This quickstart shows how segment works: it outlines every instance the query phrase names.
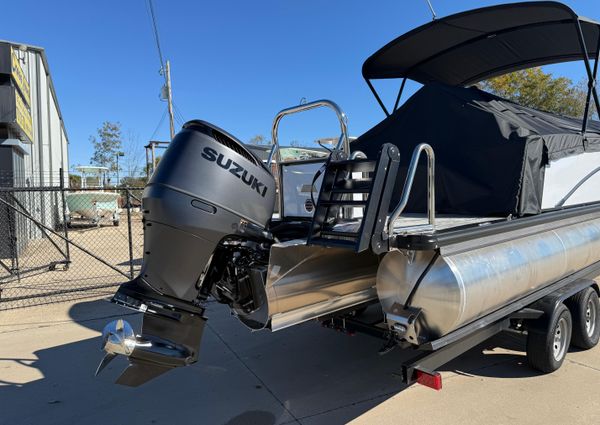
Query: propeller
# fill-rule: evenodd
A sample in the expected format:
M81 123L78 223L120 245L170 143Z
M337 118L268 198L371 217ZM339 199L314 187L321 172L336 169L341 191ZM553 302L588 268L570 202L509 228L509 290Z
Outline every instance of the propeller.
M136 346L137 340L134 331L130 324L122 319L118 319L107 324L104 328L102 334L102 342L101 349L106 352L106 354L101 361L95 373L95 377L119 354L127 356L131 355Z

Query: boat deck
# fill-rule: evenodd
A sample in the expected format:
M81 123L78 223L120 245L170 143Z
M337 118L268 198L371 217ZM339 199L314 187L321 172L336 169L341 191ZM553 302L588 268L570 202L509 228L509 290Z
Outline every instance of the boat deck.
M436 215L434 230L445 230L470 225L485 225L492 222L503 219L503 217L479 217L452 215ZM428 227L428 220L426 214L407 214L397 219L394 223L394 234L411 233L430 233L432 229ZM357 219L358 220L337 224L334 228L335 231L346 232L357 232L361 220Z

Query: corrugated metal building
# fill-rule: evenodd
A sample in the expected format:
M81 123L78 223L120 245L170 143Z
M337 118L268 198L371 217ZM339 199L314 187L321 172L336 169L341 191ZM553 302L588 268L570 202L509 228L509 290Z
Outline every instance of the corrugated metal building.
M0 41L0 184L6 186L58 186L60 182L59 178L61 168L67 175L68 169L68 139L53 83L51 77L47 59L43 48L6 41Z
M61 182L61 168L68 177L68 140L44 49L34 46L6 41L0 41L0 187L4 188L0 195L4 202L0 209L0 260L5 264L13 264L7 270L18 270L18 260L32 240L44 238L43 230L36 222L56 229L61 223L62 198L59 191L38 191L36 187L59 187ZM7 191L6 187L19 189ZM35 220L28 219L22 211Z

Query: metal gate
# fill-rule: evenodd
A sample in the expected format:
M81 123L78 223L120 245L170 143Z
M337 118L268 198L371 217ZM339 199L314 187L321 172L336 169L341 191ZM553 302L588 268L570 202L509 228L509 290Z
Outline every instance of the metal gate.
M143 229L140 198L143 188L127 187L104 191L58 187L0 188L0 310L106 295L114 293L114 287L134 277L141 265L143 250Z

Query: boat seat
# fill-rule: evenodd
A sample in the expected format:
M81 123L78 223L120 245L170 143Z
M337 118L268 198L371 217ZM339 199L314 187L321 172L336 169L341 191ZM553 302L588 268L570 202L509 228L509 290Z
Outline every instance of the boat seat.
M303 220L292 220L288 221L282 221L272 222L269 230L279 241L285 241L295 239L304 239L308 236L311 226L311 221Z

